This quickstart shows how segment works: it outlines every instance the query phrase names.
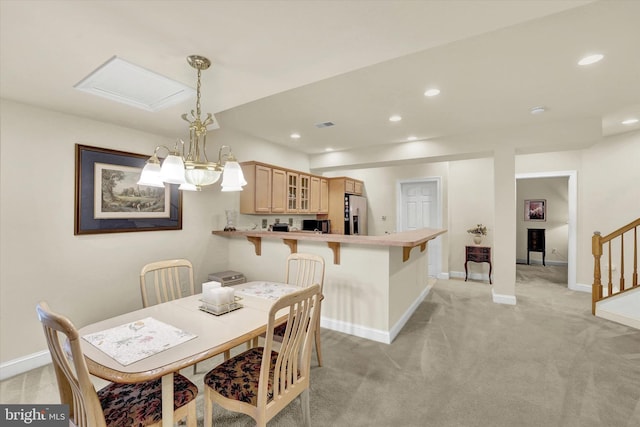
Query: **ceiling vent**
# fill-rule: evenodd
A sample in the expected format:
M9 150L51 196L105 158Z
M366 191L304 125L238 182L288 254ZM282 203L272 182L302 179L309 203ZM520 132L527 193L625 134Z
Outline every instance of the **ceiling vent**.
M336 125L333 122L329 121L325 122L323 122L315 124L316 127L318 128L322 128L334 126Z
M74 86L76 89L145 110L155 112L194 97L196 91L188 86L114 56L101 66Z

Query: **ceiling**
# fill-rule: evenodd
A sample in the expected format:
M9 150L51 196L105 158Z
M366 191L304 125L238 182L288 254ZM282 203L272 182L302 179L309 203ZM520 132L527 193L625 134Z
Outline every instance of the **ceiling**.
M0 0L0 97L171 137L186 137L187 125L179 116L195 107L194 98L158 112L145 111L81 92L72 87L114 55L194 87L197 73L186 63L186 55L199 54L208 57L214 64L202 74L202 111L215 113L221 127L311 154L323 153L328 147L338 150L361 150L406 142L411 135L422 141L438 139L455 141L480 139L505 129L521 129L539 138L536 129L558 129L571 135L571 127L590 119L602 123L580 143L592 143L602 136L640 129L640 125L621 126L622 119L640 116L640 1L489 0L431 1L376 0L344 1L60 1L54 0L28 1ZM576 63L584 55L596 52L606 55L601 62L581 68ZM428 99L422 93L433 86L441 90L440 95ZM545 114L531 115L531 107L546 106ZM403 120L392 124L388 119L391 114L400 114ZM331 121L335 126L318 129L314 124ZM302 136L296 140L289 138L294 131Z

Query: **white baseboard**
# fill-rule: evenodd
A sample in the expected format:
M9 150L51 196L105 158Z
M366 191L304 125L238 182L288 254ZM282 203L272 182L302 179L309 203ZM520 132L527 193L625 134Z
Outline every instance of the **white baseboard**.
M430 282L416 300L412 303L401 317L392 328L388 332L383 330L371 328L364 326L324 317L321 317L321 327L335 331L344 333L386 344L390 344L396 337L421 303L431 290L433 285L432 281L428 281Z
M0 381L29 371L53 362L48 349L40 352L29 355L9 361L0 365Z
M473 273L473 272L468 274L468 279L472 280L476 280L489 282L489 276L488 274L478 273ZM448 275L452 278L463 279L464 281L465 276L465 272L450 271Z
M509 295L497 294L493 288L492 289L492 298L494 303L504 304L511 305L516 305L517 300L515 295Z
M437 275L437 279L445 280L449 280L450 278L450 277L449 273L440 273Z
M420 295L409 307L401 317L391 329L390 332L390 344L397 336L401 330L408 321L415 311L426 297L429 293L432 288L433 284L428 284L427 286Z
M321 327L335 331L387 344L391 343L390 333L382 330L367 327L329 318L321 317Z
M592 285L583 284L579 283L574 283L576 284L569 284L568 288L571 290L589 293L592 293Z
M545 265L550 266L568 266L568 262L566 261L559 261L545 259ZM543 265L541 259L530 259L530 265ZM527 259L516 259L516 263L519 264L527 265L526 260Z

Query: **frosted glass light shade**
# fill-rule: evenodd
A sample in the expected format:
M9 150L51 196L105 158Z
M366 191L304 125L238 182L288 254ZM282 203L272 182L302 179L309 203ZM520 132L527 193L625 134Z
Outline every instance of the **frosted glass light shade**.
M161 168L159 163L147 162L141 173L140 178L137 183L139 185L155 187L164 187L164 183L161 179Z
M221 191L225 192L236 191L242 191L242 187L248 183L245 179L241 168L238 162L234 161L228 161L224 167L222 187Z
M218 181L222 173L222 171L218 169L218 164L210 162L208 163L202 163L189 161L185 161L185 177L187 182L199 186L205 186L213 184Z
M187 191L201 191L201 189L200 187L190 183L183 183L185 184L181 184L178 189L180 190Z
M185 173L184 164L183 160L177 155L170 154L167 158L163 161L161 169L161 178L164 182L174 184L182 184L186 183L185 177Z

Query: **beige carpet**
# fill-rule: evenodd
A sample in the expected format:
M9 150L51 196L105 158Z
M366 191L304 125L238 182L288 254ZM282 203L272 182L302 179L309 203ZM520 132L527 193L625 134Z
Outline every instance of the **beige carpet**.
M527 426L590 427L640 427L640 331L590 316L590 294L571 291L564 286L550 282L552 275L544 274L535 266L527 266L518 274L539 275L539 281L525 283L519 279L517 285L518 306L501 305L491 302L491 286L480 282L439 281L394 342L390 346L326 330L322 332L325 367L312 369L311 413L313 426L434 426L523 427ZM269 424L273 426L300 426L302 418L299 402L295 402ZM252 420L219 409L215 416L216 424L222 426L253 426Z

